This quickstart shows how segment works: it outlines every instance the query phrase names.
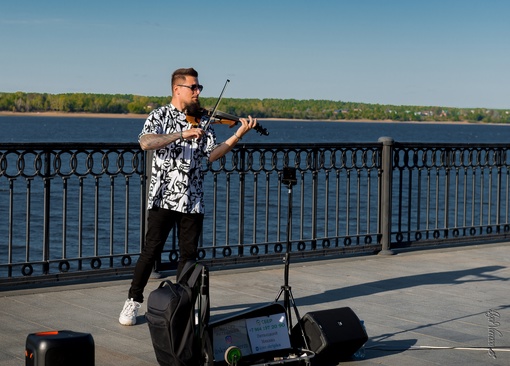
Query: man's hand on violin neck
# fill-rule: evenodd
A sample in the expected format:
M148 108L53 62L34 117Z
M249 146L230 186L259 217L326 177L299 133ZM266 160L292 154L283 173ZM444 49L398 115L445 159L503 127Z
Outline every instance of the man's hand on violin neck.
M250 130L254 128L257 124L257 120L252 118L251 116L248 116L248 118L241 118L239 119L242 124L242 126L238 129L238 133L236 134L240 135L240 137L245 134Z

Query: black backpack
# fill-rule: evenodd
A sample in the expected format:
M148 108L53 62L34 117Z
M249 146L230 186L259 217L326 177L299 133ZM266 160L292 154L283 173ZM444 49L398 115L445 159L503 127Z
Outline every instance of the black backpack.
M208 279L208 270L205 265L193 262L186 264L180 276L174 284L169 280L162 281L158 288L150 293L147 302L147 311L145 315L149 328L153 345L158 363L162 366L192 366L213 365L211 343L207 327L210 315L210 309Z

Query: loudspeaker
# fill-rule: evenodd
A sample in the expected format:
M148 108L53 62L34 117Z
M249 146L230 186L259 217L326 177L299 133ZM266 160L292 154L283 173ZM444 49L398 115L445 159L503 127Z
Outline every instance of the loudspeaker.
M54 331L34 333L28 335L26 340L25 359L26 366L67 366L71 365L76 366L94 366L95 360L94 341L91 335L87 333L82 333L65 330L60 331Z
M319 362L344 360L349 358L368 340L368 336L358 317L349 307L343 307L335 309L310 312L304 315L301 320L301 325L310 350L316 353L314 361ZM292 330L292 339L296 344L292 345L303 347L304 341L299 324L296 324Z

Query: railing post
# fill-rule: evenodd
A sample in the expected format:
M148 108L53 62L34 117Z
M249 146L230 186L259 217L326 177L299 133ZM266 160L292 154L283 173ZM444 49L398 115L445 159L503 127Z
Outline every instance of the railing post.
M454 163L453 152L450 148L446 148L444 152L444 162L445 176L444 199L444 238L448 237L449 230L450 196L450 188L451 170Z
M394 140L389 137L382 137L377 140L383 143L381 167L382 167L382 177L380 203L381 237L382 251L378 254L387 255L391 255L395 253L390 249L391 239L392 215L392 189L393 161L393 148Z
M238 231L238 256L243 258L244 254L244 231L245 201L245 192L246 186L245 177L245 173L247 169L246 164L246 151L244 147L240 147L239 150L240 157L239 160L240 165L239 178L239 194L238 198L239 206Z
M43 209L44 213L43 217L43 261L42 270L43 274L49 274L50 243L50 204L51 200L50 196L51 192L51 183L50 178L51 169L50 171L51 163L51 156L50 152L44 152L43 179L43 202Z
M499 234L501 231L501 210L502 176L502 168L506 159L505 158L505 151L502 149L497 149L495 152L495 160L497 168L497 188L496 195L497 193L496 202L496 232Z
M311 239L312 237L311 246L312 251L317 249L317 232L318 224L317 211L318 191L318 185L319 153L317 148L313 150L312 173L312 226L311 231L312 229ZM301 187L302 191L303 193L303 187ZM300 204L302 205L303 200ZM302 237L299 238L302 239Z

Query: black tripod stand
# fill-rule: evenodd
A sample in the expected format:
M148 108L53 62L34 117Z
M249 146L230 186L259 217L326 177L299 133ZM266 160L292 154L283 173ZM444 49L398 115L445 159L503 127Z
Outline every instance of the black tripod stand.
M291 304L294 311L303 339L305 347L308 349L308 345L301 322L301 318L294 299L289 281L290 253L290 237L292 217L292 187L297 183L296 174L296 168L286 167L283 170L282 183L288 186L288 204L287 227L287 233L286 252L283 260L285 265L284 270L284 284L281 288L275 300L277 303L283 293L284 297L284 306L288 322L289 332L290 333L292 326L292 317Z

